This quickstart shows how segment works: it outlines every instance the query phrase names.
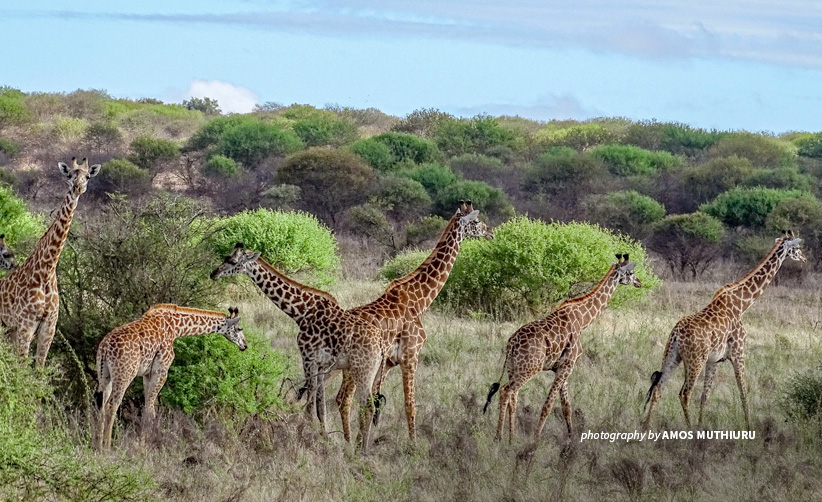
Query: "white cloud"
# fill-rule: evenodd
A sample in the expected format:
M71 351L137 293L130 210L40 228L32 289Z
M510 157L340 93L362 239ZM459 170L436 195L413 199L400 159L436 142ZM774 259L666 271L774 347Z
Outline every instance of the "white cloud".
M252 91L244 87L234 85L227 82L216 80L209 81L199 80L195 80L190 83L188 88L183 94L183 99L188 99L193 97L202 98L208 97L217 101L223 113L250 113L259 100L258 96Z
M586 107L574 96L567 94L563 95L546 95L540 96L533 102L529 104L491 103L475 106L456 109L456 114L464 116L470 116L478 114L501 115L516 115L526 118L537 120L563 120L568 119L581 120L603 116L603 112L595 108Z

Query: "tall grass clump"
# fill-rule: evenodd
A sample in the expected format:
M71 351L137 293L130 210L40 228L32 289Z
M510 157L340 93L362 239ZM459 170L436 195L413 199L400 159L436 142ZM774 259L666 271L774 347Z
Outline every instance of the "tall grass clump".
M220 229L210 238L210 244L213 251L221 257L228 255L238 241L244 243L246 248L261 252L264 259L285 273L291 275L296 274L305 275L308 282L315 286L325 286L332 283L340 265L336 242L330 230L311 214L298 211L273 211L266 209L259 209L255 211L247 211L215 221Z
M642 289L618 288L610 304L616 306L641 299L660 282L648 266L646 252L640 244L625 236L587 223L548 223L523 217L517 217L497 227L493 241L473 240L464 242L451 274L437 300L459 312L481 311L503 318L508 318L532 311L543 311L546 306L565 298L586 292L599 281L612 262L616 253L630 253L631 260L637 262L636 273L643 285ZM393 279L411 271L427 256L426 252L399 255L382 269L384 278Z
M819 365L814 368L803 373L795 374L788 382L786 394L784 398L785 407L789 416L793 418L806 419L814 419L822 421L822 365Z

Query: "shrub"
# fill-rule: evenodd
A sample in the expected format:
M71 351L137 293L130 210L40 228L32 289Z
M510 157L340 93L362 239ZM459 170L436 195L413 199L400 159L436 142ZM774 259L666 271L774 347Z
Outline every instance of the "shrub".
M302 192L302 203L305 208L318 214L335 228L340 222L342 212L365 201L371 190L376 173L361 158L350 152L342 150L331 150L320 148L313 148L295 154L287 158L284 164L277 172L277 182L299 186Z
M60 292L60 312L58 327L76 353L83 367L94 368L97 342L111 329L140 317L151 306L158 303L173 303L186 306L212 308L218 303L225 283L210 280L209 275L216 265L213 251L202 239L212 231L212 223L202 215L205 209L190 199L160 195L140 203L117 198L99 211L96 218L73 223L68 245L62 252L58 266L58 284ZM83 375L69 373L65 389L76 396L82 392ZM65 349L57 345L58 352Z
M649 150L663 150L675 154L680 154L692 157L700 155L706 150L712 146L725 134L714 130L708 131L677 123L662 123L654 121L643 121L629 125L622 138L622 143L634 145Z
M570 150L561 149L557 151L553 149L537 158L527 171L523 185L523 189L533 195L540 195L552 198L554 203L567 208L574 207L581 196L595 191L595 187L606 177L607 173L599 160L592 157L578 154Z
M470 119L444 119L438 122L434 131L433 138L440 150L450 157L470 153L488 154L492 152L498 152L505 149L512 150L515 146L515 135L513 131L500 125L495 118L480 115Z
M424 186L417 181L408 178L395 176L389 176L380 180L378 189L372 197L387 213L394 221L401 221L415 218L430 208L432 202Z
M810 193L794 190L787 190L755 187L751 188L745 187L738 187L717 196L712 202L700 205L700 211L715 217L728 226L733 227L745 226L755 228L762 228L768 215L783 199L798 198L814 198Z
M775 138L749 133L731 133L723 135L708 151L710 158L725 157L734 155L748 159L754 166L766 168L789 167L795 163L795 156L788 144Z
M330 230L319 222L315 216L301 212L284 212L259 209L255 211L245 211L239 214L215 221L220 229L209 240L209 245L213 253L221 258L230 253L236 243L241 242L249 249L260 251L267 261L288 275L305 274L312 285L323 286L331 283L340 263L337 253L337 244Z
M328 145L338 147L352 142L356 140L358 136L357 128L355 124L347 120L340 119L330 112L321 110L317 110L317 115L296 120L293 125L293 130L306 146L324 146Z
M161 401L167 405L180 408L187 414L196 413L208 409L227 410L233 418L243 419L251 414L262 414L273 406L283 404L279 394L280 381L287 365L286 357L272 350L269 340L249 329L243 329L248 347L246 351L240 352L236 346L219 334L181 338L175 344L175 360L169 370L168 379L160 394Z
M591 155L601 160L612 174L621 176L654 174L661 171L665 171L681 165L681 160L667 152L654 152L633 146L612 144L600 146L591 151Z
M64 425L64 415L59 411L49 380L52 374L40 372L18 361L10 347L3 338L0 342L0 484L4 500L74 500L137 501L151 498L154 487L148 475L137 469L126 469L110 463L104 457L89 455L75 444L71 435Z
M459 200L471 200L475 208L479 209L487 218L486 222L492 222L496 223L511 218L514 214L514 210L503 191L493 187L482 181L475 181L466 180L456 182L438 192L435 199L435 208L438 214L449 219L453 215Z
M380 207L375 204L369 203L352 208L350 216L350 228L352 233L373 239L380 244L386 246L396 249L398 243L394 227Z
M120 193L136 197L146 194L152 189L151 175L148 170L140 168L127 160L115 158L103 164L100 173L93 182L88 183L88 192L93 198L103 199L108 194Z
M638 243L605 229L586 223L547 223L518 216L496 228L494 241L474 240L465 241L450 276L437 300L438 304L452 306L457 312L480 311L507 318L538 310L545 310L546 305L567 297L572 288L576 290L582 282L587 290L598 282L614 259L614 253L629 252L632 260L638 263L636 272L644 288L619 287L610 305L616 306L642 298L660 282L647 265L645 251ZM401 254L385 266L380 273L387 278L402 276L421 263L427 252Z
M765 226L771 233L771 237L778 235L784 230L794 230L798 236L804 240L803 247L811 262L818 268L822 261L822 202L815 198L805 197L799 198L781 200L766 219Z
M750 174L741 184L745 186L756 186L770 188L794 190L807 191L812 191L815 186L815 182L811 177L801 173L795 167L786 167L788 168L766 169L759 169Z
M83 138L86 147L95 152L99 153L112 150L117 150L120 146L123 140L123 136L116 124L109 122L95 122L88 126L85 131Z
M819 159L822 158L822 132L819 132L800 139L795 142L798 149L798 154L801 156Z
M7 127L17 125L22 125L31 119L31 114L24 104L25 94L18 90L5 87L0 88L0 130Z
M664 206L652 198L632 190L612 192L604 195L590 195L584 199L583 204L587 218L605 227L630 235L635 238L643 238L649 225L665 217L665 210Z
M192 150L203 150L215 147L220 141L223 135L229 130L242 124L260 122L254 116L236 114L223 117L219 117L212 119L195 132L188 140L186 148Z
M430 215L422 218L415 222L408 223L406 227L406 235L407 243L412 246L416 246L421 244L426 241L438 238L442 233L447 225L447 221L441 217L434 215Z
M84 137L89 126L88 122L84 119L80 118L58 116L54 118L51 132L55 139L64 143L75 143L80 141Z
M795 419L815 419L822 415L822 365L820 365L804 373L797 373L792 376L787 385L787 391L783 399L788 415Z
M221 155L212 155L203 166L202 171L205 176L217 178L235 177L240 174L240 169L236 162L232 159Z
M164 165L179 157L180 153L179 148L175 142L159 138L145 136L141 136L134 139L129 146L131 153L128 158L131 162L140 167L147 170L154 176L161 171Z
M649 248L661 255L668 265L673 273L681 277L688 273L694 278L702 274L713 261L719 256L725 232L722 223L717 219L705 213L698 212L690 214L669 215L655 224L651 230L651 235L648 241Z
M22 263L23 254L22 250L31 248L36 240L45 232L45 226L42 219L29 213L25 203L14 195L13 190L9 187L0 185L0 226L0 233L5 234L7 243L13 250L17 256L18 261Z
M432 137L439 123L446 120L454 118L452 115L433 108L422 108L413 111L400 120L391 127L391 131L408 133L427 138Z
M247 168L253 169L266 158L284 156L303 148L302 140L293 131L285 129L279 126L258 121L244 121L228 129L222 134L217 148L217 152L238 162Z
M197 110L201 112L205 115L219 115L222 113L217 100L207 97L202 98L196 97L192 97L188 100L182 100L182 106L189 110Z
M571 148L577 152L582 153L597 145L603 144L609 142L614 137L613 133L601 125L594 123L586 123L584 124L576 124L569 127L563 128L558 127L554 124L550 124L537 132L536 137L545 147L567 147Z
M395 164L405 160L418 164L436 162L442 159L442 154L433 141L418 137L412 134L395 132L387 132L372 138L382 143L389 147L393 155Z
M383 172L387 171L393 167L395 163L394 157L390 148L383 142L378 141L372 138L358 140L349 146L348 150L360 156L374 168L379 171Z
M456 182L460 179L449 167L434 163L428 163L417 166L400 168L397 172L397 175L407 177L420 183L432 197L440 191Z
M692 200L698 204L711 200L720 194L737 186L750 176L753 171L752 164L745 158L733 156L729 157L720 157L686 170L683 177L683 188Z

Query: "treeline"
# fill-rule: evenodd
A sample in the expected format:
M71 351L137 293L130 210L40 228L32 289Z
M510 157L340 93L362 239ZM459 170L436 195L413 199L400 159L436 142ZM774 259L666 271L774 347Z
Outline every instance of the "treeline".
M489 223L498 224L518 213L550 221L587 220L634 237L664 259L673 273L685 277L701 275L717 258L731 256L743 263L758 259L781 230L791 228L804 239L813 268L822 267L822 203L818 198L822 176L822 133L761 134L697 129L683 124L613 118L541 122L508 116L461 118L433 109L419 109L399 119L373 109L264 103L248 114L222 115L215 100L195 98L182 104L166 104L154 99L115 99L100 90L79 90L68 94L32 93L0 88L0 163L3 180L30 203L55 190L52 177L41 176L39 169L64 156L82 152L105 164L99 181L90 185L90 198L105 206L115 193L137 200L164 189L206 201L215 213L229 215L248 208L303 209L314 214L336 231L362 236L382 245L390 255L435 238L459 199L471 199Z

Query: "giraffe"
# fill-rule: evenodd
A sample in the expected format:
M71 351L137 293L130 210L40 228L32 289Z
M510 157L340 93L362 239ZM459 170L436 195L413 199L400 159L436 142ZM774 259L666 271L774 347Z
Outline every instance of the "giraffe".
M378 327L344 310L331 294L301 284L278 271L260 256L260 252L245 250L242 243L237 243L233 251L211 275L212 279L244 273L287 315L295 321L299 328L297 343L302 358L306 385L299 393L308 392L308 405L305 410L310 420L315 413L325 432L325 406L324 383L331 371L344 369L357 384L357 397L360 408L360 428L356 443L367 453L371 423L375 408L373 396L378 390L378 374L388 347ZM350 428L347 421L342 421L345 440L350 442Z
M416 413L414 392L418 355L426 340L427 336L421 322L422 315L435 299L446 282L458 254L462 240L466 237L493 239L493 231L484 223L478 220L479 211L474 209L471 201L459 201L459 207L448 223L435 248L419 267L405 276L391 282L381 297L370 303L348 311L379 326L390 348L380 374L377 388L380 388L389 370L396 365L401 366L405 401L405 410L410 438L413 443L416 437L415 417ZM348 419L348 411L355 386L350 376L343 372L343 381L336 398L344 424ZM384 398L378 393L378 403ZM379 407L375 416L375 423L379 413Z
M143 411L141 436L145 435L151 425L155 422L157 397L166 380L169 369L174 359L174 340L181 337L217 333L221 334L244 351L247 347L236 308L229 308L229 316L219 312L183 307L171 304L153 305L141 318L115 328L102 339L97 349L96 364L98 379L98 390L94 395L101 410L97 425L96 448L100 450L110 448L114 420L126 389L137 376L143 376L145 403Z
M17 262L15 258L14 254L10 248L7 244L5 240L5 234L0 234L0 269L9 271L14 270L17 266Z
M515 435L515 423L518 392L527 382L541 371L555 371L555 377L541 413L534 437L538 440L559 392L564 417L570 437L572 433L572 410L568 391L567 382L577 359L582 353L581 334L606 307L618 285L632 285L639 288L641 283L634 273L636 262L629 262L629 254L617 254L617 262L612 263L602 280L587 294L564 301L557 309L544 319L535 321L521 327L508 339L502 373L508 372L508 381L500 390L500 409L495 440L501 440L506 416L509 424L509 444ZM490 388L484 412L486 412L493 396L501 388L498 380Z
M99 173L101 166L97 164L89 166L85 157L80 165L73 156L70 166L62 162L57 163L61 173L66 177L69 189L54 221L43 236L38 240L32 253L23 264L15 269L0 281L0 323L6 326L15 350L22 357L27 357L32 340L37 337L36 366L43 367L55 332L59 306L59 294L57 289L56 270L59 257L67 238L69 228L80 196L86 191L88 180Z
M732 364L740 394L746 426L751 431L744 366L744 346L746 335L741 319L742 314L754 303L774 277L786 258L802 262L806 260L800 249L801 239L795 238L792 231L783 233L760 263L741 279L720 288L707 306L697 313L681 318L673 328L664 351L662 369L653 373L645 405L651 402L641 426L648 427L651 415L660 397L662 389L680 362L684 362L685 378L679 395L687 426L691 429L691 423L688 406L691 393L700 374L704 372L704 381L700 404L698 424L702 425L704 408L711 391L718 363L728 359Z

